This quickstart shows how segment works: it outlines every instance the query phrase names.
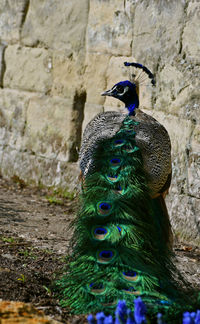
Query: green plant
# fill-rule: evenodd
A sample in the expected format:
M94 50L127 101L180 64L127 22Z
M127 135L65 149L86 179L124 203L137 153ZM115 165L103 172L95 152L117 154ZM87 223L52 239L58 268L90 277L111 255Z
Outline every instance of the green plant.
M12 237L1 237L1 240L4 242L10 243L14 243L15 241L16 240Z
M46 196L46 198L50 204L61 205L65 204L63 203L65 202L61 199L56 198L58 197L52 196Z
M41 250L45 253L50 255L53 254L53 251L47 248L45 249Z
M43 287L46 291L49 296L53 295L52 294L52 292L50 288L45 286L44 284Z
M52 204L62 205L66 202L64 200L66 199L72 201L73 201L76 195L76 193L72 191L69 191L68 188L62 189L63 188L59 188L55 189L51 188L49 193L50 194L46 196L46 198L48 201L48 202Z
M23 282L21 283L25 283L26 279L24 274L21 274L21 278L20 276L17 280Z
M70 192L66 190L63 192L63 197L68 199L72 201L72 199L73 201L76 195L76 193L72 191L73 192Z
M19 254L25 257L25 258L29 258L36 259L37 257L33 252L33 248L28 248L24 250L23 249L19 250Z

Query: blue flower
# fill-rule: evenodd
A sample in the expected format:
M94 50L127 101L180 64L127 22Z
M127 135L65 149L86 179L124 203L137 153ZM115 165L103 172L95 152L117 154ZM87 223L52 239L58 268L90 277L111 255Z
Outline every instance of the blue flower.
M126 324L136 324L134 319L133 318L133 314L129 308L127 311L127 317L128 315L127 319Z
M145 317L146 311L146 307L141 298L142 297L139 297L134 300L135 307L134 310L134 316L136 323L137 324L147 323L146 322L146 315Z
M191 314L189 312L185 312L184 314L183 312L183 319L182 324L194 324L195 323L192 317L191 318Z
M195 324L200 324L200 310L197 310L195 320Z
M113 324L113 319L111 315L107 316L104 320L104 324Z
M94 315L89 314L91 315L88 315L87 320L88 320L88 324L95 324L95 320L93 316Z
M157 324L164 324L164 323L162 319L162 315L163 314L159 313L157 315Z
M88 324L142 324L147 323L146 316L145 317L146 311L146 306L143 302L140 296L134 300L135 307L134 309L134 313L129 309L127 309L127 308L125 300L123 300L119 301L115 312L115 317L116 315L115 322L111 315L105 316L106 315L102 312L96 314L96 321L95 318L91 314L87 316ZM183 319L182 324L200 324L200 310L195 311L197 312L187 312L183 313ZM157 313L157 324L165 324L163 321L161 313Z
M124 300L120 300L118 303L115 313L116 318L115 320L115 324L118 324L125 323L127 315L127 310L126 301Z
M99 312L101 313L97 313L96 316L97 324L104 324L104 322L105 316L103 312Z
M200 324L200 310L197 310L195 320L195 324Z

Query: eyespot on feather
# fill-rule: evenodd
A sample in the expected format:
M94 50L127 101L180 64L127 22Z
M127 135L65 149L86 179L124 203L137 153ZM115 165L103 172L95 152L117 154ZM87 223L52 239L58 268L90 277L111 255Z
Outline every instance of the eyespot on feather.
M122 195L124 192L124 190L120 184L117 184L116 190L117 192L118 193Z
M128 144L124 146L124 150L128 153L133 153L139 150L140 149L136 146L132 146L131 144Z
M163 305L167 305L167 306L171 304L169 301L163 300L157 300L157 303Z
M117 227L119 231L120 234L122 230L122 228L120 226L117 226Z
M140 295L141 293L141 292L137 290L133 287L127 287L129 288L124 288L123 291L128 294L133 295Z
M112 176L114 175L106 175L106 178L109 182L114 183L118 181L119 180L119 176L117 175Z
M121 165L122 161L120 158L116 157L115 157L111 159L110 158L109 162L112 168L117 168Z
M117 306L118 302L118 300L114 300L113 302L106 303L102 303L102 306L107 307L113 308Z
M126 140L122 139L115 139L113 142L114 147L119 147L123 146L126 142Z
M138 280L139 276L137 272L135 271L129 270L131 271L125 271L122 273L122 277L126 280L132 282L136 282Z
M105 288L102 282L99 283L94 283L88 284L88 289L91 294L96 295L101 295L105 293L106 291L106 286Z
M92 232L92 237L96 240L105 240L105 239L109 234L110 231L109 230L107 227L99 226L97 227L93 227Z
M112 211L112 204L109 202L99 202L97 205L97 213L101 216L106 216L110 215L110 214Z
M101 250L97 252L97 262L103 264L107 264L111 262L115 259L116 255L116 251L113 250L113 249L110 249L106 250Z

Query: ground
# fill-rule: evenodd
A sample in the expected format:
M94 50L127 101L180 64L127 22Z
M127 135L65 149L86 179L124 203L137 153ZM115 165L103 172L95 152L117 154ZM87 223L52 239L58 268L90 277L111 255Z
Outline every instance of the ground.
M16 181L9 182L0 178L0 288L0 298L3 300L13 300L26 302L30 303L53 318L63 323L78 324L87 322L85 316L74 316L70 315L70 310L61 308L58 301L51 290L51 283L62 270L65 262L65 256L69 254L69 245L72 234L72 230L70 224L74 217L77 204L77 199L69 194L64 194L65 198L57 192L50 191L45 189L28 187L18 179L12 179ZM192 286L200 289L200 250L198 247L189 245L185 242L181 242L176 239L174 248L177 256L177 263L182 272L191 283Z

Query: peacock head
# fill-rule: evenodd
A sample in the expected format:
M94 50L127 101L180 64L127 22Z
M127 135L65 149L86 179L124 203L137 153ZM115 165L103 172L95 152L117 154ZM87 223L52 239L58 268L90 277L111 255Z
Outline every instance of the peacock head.
M129 112L129 115L135 115L135 109L138 108L139 104L138 91L136 84L126 80L127 81L122 81L114 85L111 89L106 91L101 94L103 96L111 96L118 99L124 103Z
M137 69L143 70L142 71L142 73L141 73L137 76L134 74L132 74L132 78L136 76L133 80L133 82L126 80L127 81L122 81L116 84L109 90L102 93L103 96L112 96L116 98L125 103L125 107L129 110L129 115L135 115L135 109L138 108L139 104L139 85L145 82L146 78L148 78L151 80L151 84L155 87L155 80L154 76L149 69L145 66L139 63L132 62L132 63L128 62L124 62L125 67L129 67L131 66ZM143 76L144 73L146 77Z

